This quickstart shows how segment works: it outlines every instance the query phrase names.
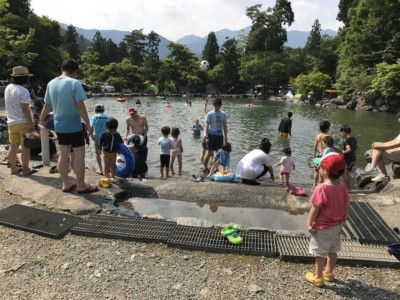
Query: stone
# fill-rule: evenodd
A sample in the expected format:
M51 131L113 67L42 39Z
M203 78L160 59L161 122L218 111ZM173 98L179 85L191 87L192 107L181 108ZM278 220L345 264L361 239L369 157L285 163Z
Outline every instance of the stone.
M364 157L367 162L367 163L371 163L372 159L372 149L370 149L366 151L364 155Z
M260 286L253 284L249 285L248 288L249 292L254 293L261 293L265 292Z
M400 178L400 163L393 163L392 165L393 177L397 179Z

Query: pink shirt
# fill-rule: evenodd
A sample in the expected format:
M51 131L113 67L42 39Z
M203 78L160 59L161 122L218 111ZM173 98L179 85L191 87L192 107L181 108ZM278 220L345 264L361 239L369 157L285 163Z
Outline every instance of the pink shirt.
M309 201L315 206L319 207L319 212L312 225L314 227L321 229L332 227L338 225L344 221L344 217L347 203L350 199L346 186L342 181L337 184L333 185L325 183L318 185L314 190L311 196Z

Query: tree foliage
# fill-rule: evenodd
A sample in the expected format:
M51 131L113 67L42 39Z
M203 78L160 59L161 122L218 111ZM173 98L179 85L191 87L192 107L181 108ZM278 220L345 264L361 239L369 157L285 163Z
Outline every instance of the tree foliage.
M296 91L298 93L302 94L303 97L306 97L311 91L315 92L324 90L325 89L330 87L331 83L331 79L329 75L321 73L322 72L315 72L308 74L310 75L301 74L294 79L293 84Z
M218 62L219 46L217 42L217 39L214 32L210 32L208 35L206 43L202 52L202 58L207 61L209 62L210 68L213 68Z
M395 64L391 64L383 63L377 65L377 70L375 78L372 81L371 92L378 93L384 96L388 104L396 107L400 107L400 58Z

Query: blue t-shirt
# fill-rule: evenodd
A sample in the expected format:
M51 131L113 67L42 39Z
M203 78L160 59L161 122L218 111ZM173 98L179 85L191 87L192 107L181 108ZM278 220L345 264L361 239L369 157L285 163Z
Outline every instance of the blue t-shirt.
M100 140L102 133L106 131L106 123L109 118L111 117L106 114L102 113L98 113L90 118L90 126L94 128L94 132L93 137L94 140Z
M158 143L160 146L160 154L166 155L170 155L170 150L174 148L174 144L172 140L170 138L166 137L160 137L158 141Z
M223 124L226 123L227 117L225 112L224 111L220 111L216 112L213 110L208 113L206 117L206 121L209 125L209 129L208 133L213 135L217 135L222 136L223 134Z
M80 82L78 80L65 76L59 76L49 82L44 99L45 104L50 105L53 111L54 123L55 131L59 133L72 133L82 131L81 116L77 108L76 102L86 100L87 97Z
M198 137L200 137L200 134L203 129L202 125L200 124L193 124L192 128L192 132L193 136Z
M225 151L221 149L217 151L214 157L215 158L217 159L221 166L222 165L224 167L229 167L230 165L230 153Z

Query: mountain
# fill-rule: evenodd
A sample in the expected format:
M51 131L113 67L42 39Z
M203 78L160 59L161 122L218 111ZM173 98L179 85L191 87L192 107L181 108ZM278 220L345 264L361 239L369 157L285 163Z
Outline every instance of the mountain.
M96 32L99 30L103 38L110 39L118 45L122 41L125 36L130 34L130 31L108 30L84 29L76 27L77 33L83 36L91 41ZM200 37L192 34L179 38L176 42L186 46L200 58L207 40L208 35L204 37ZM292 30L287 32L288 40L285 46L295 48L300 47L304 47L307 41L309 35L309 31L302 31ZM251 26L236 31L228 29L224 29L214 32L216 36L218 44L221 47L226 39L236 38L241 35L246 35L250 32ZM159 55L161 59L165 58L169 52L167 46L170 41L164 37L160 35ZM321 30L321 35L335 36L337 32L330 29ZM64 28L68 28L68 24L59 24Z

